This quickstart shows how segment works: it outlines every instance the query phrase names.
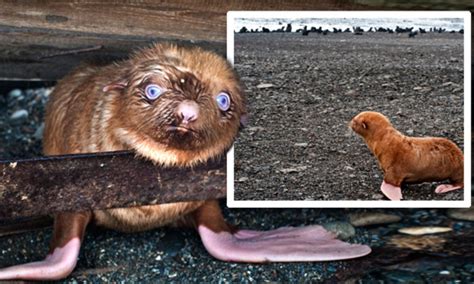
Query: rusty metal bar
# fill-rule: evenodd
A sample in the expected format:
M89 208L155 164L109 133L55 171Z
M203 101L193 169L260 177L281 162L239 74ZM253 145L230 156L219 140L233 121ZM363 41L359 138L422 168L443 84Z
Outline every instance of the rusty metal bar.
M66 211L77 211L123 207L184 201L213 199L225 197L226 191L226 176L224 159L207 163L193 168L167 168L156 166L152 162L136 157L132 152L111 152L106 153L53 156L24 160L0 162L0 219L4 219L44 215Z

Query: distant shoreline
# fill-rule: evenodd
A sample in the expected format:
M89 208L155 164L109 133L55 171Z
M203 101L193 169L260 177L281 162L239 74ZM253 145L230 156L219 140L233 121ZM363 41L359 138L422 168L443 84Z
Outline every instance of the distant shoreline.
M406 33L415 35L419 33L421 34L426 33L458 33L463 34L465 29L460 29L456 30L439 27L421 28L422 27L416 28L412 26L408 27L402 27L397 25L395 28L377 27L371 27L367 28L356 26L343 28L337 27L329 27L317 26L319 27L305 25L301 28L295 28L290 24L286 24L277 29L268 28L264 26L259 28L248 28L244 26L237 30L234 30L234 33L300 33L303 35L307 35L310 33L317 33L325 35L329 33L353 33L359 35L365 33L394 33L401 34Z
M234 24L234 30L238 32L244 26L249 30L260 30L264 27L270 30L278 30L282 28L286 28L288 24L291 24L293 32L299 29L303 29L307 25L307 29L318 28L331 30L334 28L344 30L348 28L359 27L365 30L382 28L395 30L397 26L404 29L409 28L416 30L420 28L427 30L436 28L444 30L448 32L453 31L458 31L465 28L463 18L457 18L382 18L316 18L318 17L310 18L268 18L264 17L260 18L236 18Z

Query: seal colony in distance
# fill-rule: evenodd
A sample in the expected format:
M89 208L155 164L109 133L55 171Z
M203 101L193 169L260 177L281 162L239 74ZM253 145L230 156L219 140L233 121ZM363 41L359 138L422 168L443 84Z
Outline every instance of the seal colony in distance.
M229 63L214 53L195 47L182 47L171 44L159 44L137 52L126 60L102 67L82 66L60 81L51 95L47 108L44 139L44 154L51 155L129 150L162 166L188 167L222 155L230 148L246 115L246 104L240 81ZM238 230L226 223L216 200L209 200L80 212L59 213L55 216L54 231L48 255L41 261L0 269L0 279L23 279L46 280L60 279L69 275L75 267L87 225L91 222L113 229L129 232L147 230L166 225L195 227L207 251L216 258L226 261L252 262L326 261L359 257L368 254L371 249L367 246L342 242L320 226L298 227L287 227L269 231Z
M350 127L364 139L369 149L375 156L384 174L384 179L380 189L389 199L398 201L402 199L401 187L403 183L412 183L431 182L449 180L452 184L441 184L434 190L437 194L463 188L464 184L463 168L464 164L463 153L456 144L446 138L427 137L419 138L406 136L402 134L393 127L388 118L377 112L366 111L360 113L351 120Z

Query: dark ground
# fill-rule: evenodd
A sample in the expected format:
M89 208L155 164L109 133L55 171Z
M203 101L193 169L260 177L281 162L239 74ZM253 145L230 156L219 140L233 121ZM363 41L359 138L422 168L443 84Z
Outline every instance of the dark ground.
M451 139L463 150L463 38L461 34L436 33L420 34L414 38L408 38L407 34L369 33L360 36L350 33L322 35L314 33L304 36L300 34L276 33L264 34L235 34L235 66L245 84L249 100L250 123L241 134L235 146L236 168L235 200L384 200L379 188L383 178L376 161L361 138L347 128L348 122L359 112L367 110L379 111L389 117L396 128L408 136L437 136ZM402 191L406 200L463 200L463 190L440 195L434 193L435 183L406 186ZM271 88L260 84L272 84Z
M445 210L391 210L391 212L403 217L402 222L389 225L373 226L366 229L357 229L355 237L350 238L350 242L361 242L369 244L374 250L370 256L357 260L318 263L264 264L247 264L227 263L213 259L204 249L196 233L190 230L182 231L166 228L140 233L128 234L97 228L88 228L77 266L72 275L62 282L67 283L96 283L125 281L129 283L142 282L207 283L244 283L257 282L294 283L351 280L347 283L381 283L374 280L382 280L388 283L433 283L461 281L466 284L474 281L474 222L455 221L445 216ZM226 210L225 214L228 220L243 227L264 228L273 228L286 225L320 224L336 221L346 222L348 213L367 211L352 209L312 210L308 209L292 210L259 209L257 210ZM0 238L0 267L42 259L46 253L51 234L51 228L22 234ZM419 224L452 226L455 232L433 236L411 237L402 236L415 243L428 242L424 250L415 250L387 244L401 235L396 232L398 228Z

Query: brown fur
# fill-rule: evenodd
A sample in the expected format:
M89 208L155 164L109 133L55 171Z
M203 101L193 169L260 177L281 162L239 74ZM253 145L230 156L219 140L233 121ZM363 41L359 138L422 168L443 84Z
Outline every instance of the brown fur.
M74 213L62 213L55 216L54 225L54 230L49 253L52 253L54 249L58 247L62 247L68 243L73 237L79 237L82 241L85 231L85 229L92 217L92 212L76 212Z
M443 138L426 137L422 138L408 137L402 134L395 129L387 118L380 113L367 111L359 114L352 119L350 127L364 139L368 147L378 160L380 168L384 171L384 181L395 186L399 186L403 183L414 183L438 181L449 179L455 185L463 185L463 153L454 143L447 139Z
M138 154L158 164L165 165L192 166L200 162L222 155L231 145L239 129L241 116L245 114L245 101L239 81L231 66L218 55L196 47L184 48L169 44L160 44L136 53L128 60L103 67L86 66L79 68L59 82L51 96L47 108L44 139L44 153L48 155L125 150L133 150ZM145 206L123 209L113 209L93 212L93 219L100 225L124 231L140 231L180 221L191 213L202 206L204 202L182 202L172 204ZM175 109L182 100L194 100L199 106L199 118L189 126L193 130L185 134L167 131L167 126L175 122L176 118ZM144 87L151 83L165 87L167 91L154 102L147 102L144 97ZM215 102L215 96L223 90L230 95L232 102L230 111L224 113L219 110ZM220 208L209 207L214 211Z

